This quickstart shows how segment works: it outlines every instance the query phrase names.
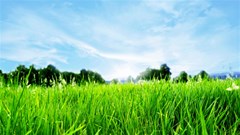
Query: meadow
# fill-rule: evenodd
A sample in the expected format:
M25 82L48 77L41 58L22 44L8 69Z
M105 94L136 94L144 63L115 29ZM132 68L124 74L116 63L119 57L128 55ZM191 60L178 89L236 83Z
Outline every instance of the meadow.
M174 134L178 135L185 134L191 134L195 135L202 134L209 134L213 135L226 134L240 134L240 89L235 87L240 85L240 80L220 80L204 81L197 82L177 83L162 81L147 82L138 84L89 84L78 86L74 84L70 85L58 84L52 87L30 86L6 86L0 85L0 135L30 135L34 134L55 135L59 135L64 134L68 135L77 134L115 134L119 135L124 134L154 134L158 135L161 134L165 135ZM233 83L237 85L232 86Z

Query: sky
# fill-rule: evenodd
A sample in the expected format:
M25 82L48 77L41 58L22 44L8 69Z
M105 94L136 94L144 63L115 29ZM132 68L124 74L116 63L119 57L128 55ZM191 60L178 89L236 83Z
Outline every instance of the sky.
M240 71L240 0L20 0L0 0L0 69L4 72L9 72L14 70L20 64L29 65L33 64L38 68L46 67L48 64L52 64L61 71L71 71L77 73L82 69L88 69L100 73L104 79L109 80L116 78L120 79L126 78L130 75L135 77L148 68L159 68L161 64L166 63L170 68L173 76L177 76L182 70L193 75L198 73L202 70L213 73Z

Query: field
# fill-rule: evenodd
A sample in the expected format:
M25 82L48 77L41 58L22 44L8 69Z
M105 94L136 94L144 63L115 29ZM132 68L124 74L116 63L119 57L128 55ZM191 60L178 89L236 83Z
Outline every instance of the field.
M176 84L169 82L160 81L152 82L148 82L140 84L106 84L102 85L94 84L89 84L82 86L57 84L56 86L52 87L27 86L23 87L17 86L4 86L0 85L0 134L5 135L42 134L46 135L55 134L149 134L191 134L195 135L200 134L240 134L240 89L236 88L231 91L226 90L234 83L239 86L240 80L216 80L214 81L208 81L181 83Z

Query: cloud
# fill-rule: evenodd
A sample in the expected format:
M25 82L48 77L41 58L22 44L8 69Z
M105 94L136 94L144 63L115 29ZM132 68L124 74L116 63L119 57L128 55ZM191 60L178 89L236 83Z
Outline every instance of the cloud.
M236 58L239 53L235 51L228 56L222 56L229 53L225 51L229 51L235 48L239 45L239 41L232 44L236 46L229 46L226 44L231 43L231 40L237 39L236 35L238 35L237 28L229 27L229 23L222 18L225 16L220 10L213 7L207 1L182 2L176 3L172 2L168 2L158 5L151 1L149 7L154 6L160 10L149 11L143 10L144 12L148 12L141 15L144 15L150 14L153 12L158 12L159 16L171 18L164 22L155 24L145 27L145 30L139 31L134 31L138 33L132 34L133 29L131 28L128 30L130 34L126 34L123 30L116 31L116 29L108 29L105 27L99 27L107 30L104 34L105 37L111 37L111 39L115 39L119 42L113 42L110 40L109 44L113 44L118 47L123 46L117 43L125 43L125 46L133 46L137 49L142 48L138 53L134 51L126 53L120 50L117 53L101 55L107 58L110 58L127 62L128 61L137 65L144 63L152 67L158 68L161 63L169 62L174 75L177 75L180 71L184 70L193 74L195 74L201 70L204 69L211 72L217 71L223 63L223 61L236 61ZM172 18L161 12L162 9L169 13L175 14ZM153 22L158 22L158 18L151 18ZM133 67L130 63L128 67L126 63L126 69ZM129 12L130 16L135 13L127 11L125 12ZM169 22L173 22L175 25L169 25ZM122 16L121 20L127 20ZM141 23L145 24L143 19ZM98 34L98 30L94 33ZM136 15L134 18L138 18ZM231 31L235 29L235 32ZM104 37L100 37L101 40Z
M91 11L76 7L76 3L72 4L65 3L63 8L56 8L57 4L52 9L44 8L40 11L31 9L17 9L13 12L9 12L9 19L1 21L3 25L3 30L1 30L1 58L21 62L34 62L43 64L52 62L64 64L74 65L78 63L89 66L90 69L94 69L104 74L107 79L116 78L131 75L135 76L148 67L159 68L161 64L166 63L170 66L175 76L181 71L184 70L193 74L203 69L213 72L218 69L223 62L227 61L230 63L239 62L239 42L238 38L239 32L239 25L233 27L226 18L225 12L215 7L208 1L199 1L201 0L188 1L184 0L178 1L173 0L166 2L159 0L144 0L141 2L135 2L126 6L114 7L107 7L104 2L98 5L96 9Z
M116 63L110 66L112 68L109 68L107 72L104 76L105 79L110 80L114 78L122 79L126 79L126 77L130 76L134 76L134 77L138 75L142 70L142 66L137 65L130 62L119 62L121 63Z
M96 52L95 48L82 41L76 39L72 37L67 33L66 33L59 28L54 25L54 22L51 22L44 18L43 18L35 13L28 10L19 9L13 12L11 16L23 16L18 19L12 18L11 23L3 22L4 29L1 32L1 42L2 46L0 52L1 50L1 58L19 62L42 63L49 63L49 61L56 61L64 63L67 63L67 57L63 56L60 52L63 51L60 46L71 46L75 48L80 52L84 52L89 55L94 55Z

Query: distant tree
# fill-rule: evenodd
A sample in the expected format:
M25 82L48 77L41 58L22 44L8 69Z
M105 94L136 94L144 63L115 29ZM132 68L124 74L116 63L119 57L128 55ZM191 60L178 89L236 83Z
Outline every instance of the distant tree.
M105 81L100 74L97 73L90 70L88 70L82 69L80 72L79 76L80 78L78 79L82 80L79 82L84 83L88 82L101 83L105 83Z
M116 79L112 79L110 83L113 84L117 84L121 82L119 80L115 78Z
M187 73L185 71L181 71L183 72L180 72L179 76L174 80L177 82L184 82L184 83L188 81L188 77L189 78Z
M96 83L102 83L100 84L105 83L105 81L99 73L95 72L94 73L94 78Z
M1 69L0 72L0 81L4 82L6 84L13 84L24 85L33 84L47 86L51 86L55 83L60 83L64 80L66 84L73 83L79 84L88 82L91 83L105 83L105 81L99 73L88 70L82 69L79 74L71 72L60 72L56 67L52 65L48 65L48 66L42 69L36 69L34 65L32 65L28 68L23 65L19 65L15 70L7 74L8 73L3 73Z
M142 71L138 77L137 75L137 80L150 80L151 69L149 68L147 68L143 73Z
M15 70L15 71L12 72L11 77L13 81L13 83L22 84L26 84L26 77L29 71L30 70L23 65L19 65Z
M31 65L29 68L29 72L28 75L29 73L28 80L28 84L40 84L40 78L39 71L36 69L34 65Z
M209 80L210 78L209 74L205 71L203 69L202 72L201 70L199 74L198 72L198 74L194 76L194 80L198 81L199 79L204 80Z
M160 78L160 70L156 69L147 68L144 72L140 73L140 74L137 78L137 80L159 80Z
M56 67L52 65L49 65L45 68L40 70L41 80L41 84L48 86L52 86L53 81L54 82L58 83L56 82L59 82L60 72Z
M5 82L5 80L2 70L0 70L0 82Z
M0 80L3 84L3 85L7 84L7 83L9 80L8 74L7 73L3 73L1 69L0 72Z
M87 70L86 69L82 69L80 72L80 78L78 79L81 79L81 82L84 82L88 80L88 75L89 77Z
M162 79L161 76L161 71L158 69L152 69L150 75L150 77L151 75L150 80L155 80L153 79L158 80Z
M171 75L170 68L166 65L168 64L162 64L160 68L160 77L161 79L170 80L171 79Z
M162 80L160 79L170 80L170 78L171 74L170 69L166 64L162 64L160 68L161 69L155 69L147 68L144 72L140 73L140 74L137 78L137 80Z
M135 80L134 79L132 76L128 76L127 80L125 81L128 83L134 83Z
M78 75L74 73L70 72L62 72L61 74L63 79L65 80L67 84L72 83L74 80L76 83L76 79L78 79Z

